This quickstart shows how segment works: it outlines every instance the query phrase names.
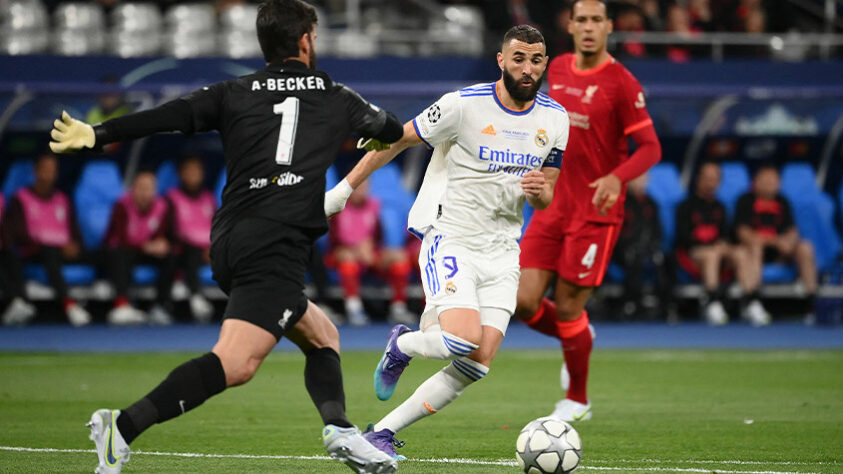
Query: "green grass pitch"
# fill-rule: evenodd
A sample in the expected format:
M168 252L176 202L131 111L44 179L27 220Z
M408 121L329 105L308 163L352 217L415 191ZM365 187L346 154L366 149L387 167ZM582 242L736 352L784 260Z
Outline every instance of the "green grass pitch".
M595 418L575 425L584 441L584 457L580 472L685 472L824 473L843 472L843 351L598 350L593 354L590 388ZM303 386L303 358L297 353L273 353L250 384L224 392L183 417L150 429L133 444L133 457L123 472L169 472L190 473L233 472L348 473L347 467L324 458L318 417ZM0 473L61 472L92 472L97 460L83 425L95 408L125 406L147 392L175 366L194 354L71 355L5 353L0 356ZM560 355L557 351L506 351L500 353L489 375L446 409L401 432L398 437L408 443L400 451L411 459L400 464L400 473L518 473L514 463L514 443L520 428L530 420L548 413L560 394L558 383ZM402 401L424 379L444 364L436 361L413 361L390 402L379 402L372 392L372 370L380 355L373 352L351 352L343 355L349 417L360 426L375 420ZM54 452L10 450L14 448L53 448ZM184 452L218 456L186 457Z

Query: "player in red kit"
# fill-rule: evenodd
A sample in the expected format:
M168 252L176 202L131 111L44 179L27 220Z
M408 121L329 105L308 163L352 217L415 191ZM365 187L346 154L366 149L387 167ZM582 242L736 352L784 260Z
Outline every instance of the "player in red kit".
M550 96L566 108L570 119L570 139L550 207L535 212L521 242L521 266L516 315L532 328L560 340L570 381L565 399L558 402L552 416L568 422L591 419L591 405L585 392L593 337L585 307L587 299L602 281L623 221L625 183L644 173L661 158L661 148L646 107L642 88L633 75L609 54L605 46L613 27L602 0L574 0L568 29L574 38L575 54L564 54L553 59L548 69ZM543 297L554 276L558 276L553 301ZM636 151L630 156L627 149L629 136L637 143Z

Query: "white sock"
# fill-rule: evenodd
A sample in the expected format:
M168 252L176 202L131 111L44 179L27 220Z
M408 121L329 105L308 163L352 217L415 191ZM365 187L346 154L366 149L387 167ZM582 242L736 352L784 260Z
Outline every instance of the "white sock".
M423 382L407 400L393 410L375 425L374 430L388 429L395 433L422 418L436 413L442 409L458 397L468 385L480 379L488 373L489 368L477 362L467 358L462 358L453 361L447 366Z
M451 360L466 356L478 348L478 346L459 337L444 331L435 326L423 331L415 331L402 334L397 340L398 349L411 357L422 356L429 358L443 360Z

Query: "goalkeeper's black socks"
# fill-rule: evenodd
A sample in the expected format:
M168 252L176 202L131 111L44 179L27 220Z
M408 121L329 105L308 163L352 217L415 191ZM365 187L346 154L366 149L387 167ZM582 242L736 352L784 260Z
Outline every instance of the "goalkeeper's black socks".
M129 407L122 410L116 421L118 429L126 442L130 443L140 434L155 423L160 423L180 415L200 405L209 398L221 392L226 388L225 375L220 360L216 354L209 352L202 356L191 360L175 368L164 381L143 398Z
M319 348L306 352L305 379L305 386L325 425L331 424L341 427L349 427L353 426L345 416L345 400L339 354L330 348Z

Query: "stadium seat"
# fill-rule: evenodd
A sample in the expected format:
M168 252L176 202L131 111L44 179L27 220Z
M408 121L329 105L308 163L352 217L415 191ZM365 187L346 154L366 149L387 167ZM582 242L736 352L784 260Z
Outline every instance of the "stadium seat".
M782 193L790 201L797 226L801 235L812 242L815 250L817 267L820 272L829 270L836 260L841 250L841 240L834 223L834 200L820 189L816 183L815 172L809 163L789 163L782 170Z
M382 204L380 213L383 241L384 245L390 247L403 247L406 241L407 233L406 228L409 211L414 199L413 195L406 189L401 181L401 176L399 167L393 163L389 163L371 175L369 179L371 195L378 198Z
M74 203L76 207L77 218L84 245L88 248L95 248L99 246L106 232L114 202L122 195L124 191L122 182L117 164L111 161L98 160L87 163L82 172L74 194Z
M224 167L220 174L214 187L214 192L217 203L218 209L222 203L221 199L223 190L226 182L226 172Z
M685 196L686 192L681 183L678 170L675 164L668 162L660 162L649 170L649 180L647 192L656 202L659 208L659 217L661 222L663 234L662 248L666 251L672 250L675 233L675 209Z
M138 265L133 268L132 277L135 284L140 285L152 285L156 282L158 275L158 271L156 267L151 265Z
M90 265L78 264L66 264L62 266L62 274L67 284L72 285L90 285L96 280L96 271L94 267ZM24 279L36 281L46 285L48 281L45 268L39 264L26 264L23 269Z
M3 193L7 200L20 188L31 185L34 181L33 160L20 160L13 162L9 168L3 183Z
M158 191L158 195L165 195L169 190L178 186L179 182L178 172L175 165L172 161L165 161L160 164L156 172Z
M112 10L110 15L111 31L110 51L121 57L129 57L148 56L157 54L160 50L162 18L158 6L152 3L140 2L131 2L125 3L119 2Z
M94 2L68 2L59 4L53 13L53 49L56 54L67 56L76 56L97 54L103 51L106 41L105 20L102 7Z
M164 50L166 54L178 58L196 57L213 55L216 51L217 44L216 31L216 12L213 5L209 3L189 3L187 4L176 4L168 8L165 14L166 32L164 44Z
M256 21L258 9L257 5L243 4L235 4L224 9L220 14L220 21L222 28L219 34L219 44L223 55L232 58L261 57L260 45L256 37Z
M41 1L23 0L0 1L0 43L0 54L13 55L34 54L43 53L48 48L50 39L49 30L49 16L46 8Z
M817 185L815 172L812 166L808 163L802 162L796 163L788 163L783 167L781 175L781 187L782 193L792 201L812 198L819 194L820 190Z
M742 162L725 162L721 164L722 178L720 186L717 192L717 198L723 203L727 210L727 214L731 217L734 212L734 208L738 198L750 189L751 180L746 165Z
M206 286L217 286L217 282L213 278L213 272L210 265L203 265L199 270L198 274L200 284Z

